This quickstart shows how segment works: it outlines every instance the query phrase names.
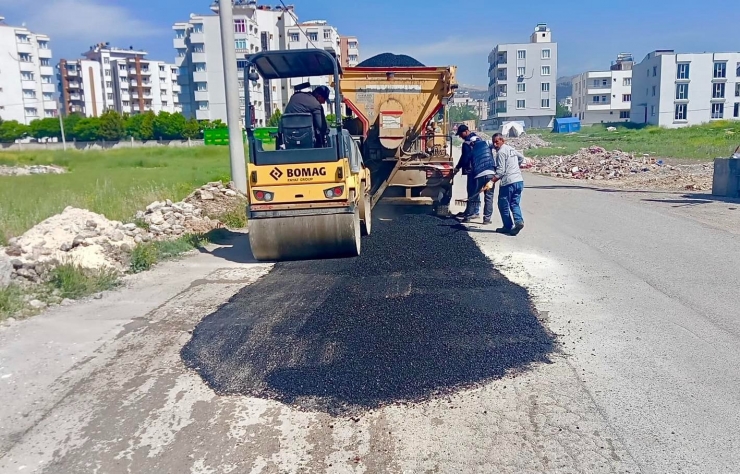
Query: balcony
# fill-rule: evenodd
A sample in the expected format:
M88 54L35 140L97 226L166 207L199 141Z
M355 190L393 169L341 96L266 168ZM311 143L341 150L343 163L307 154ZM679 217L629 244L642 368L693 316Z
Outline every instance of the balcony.
M142 68L141 71L141 75L144 76L151 76L152 72L151 69L147 68Z
M189 37L190 39L190 43L193 44L201 44L205 43L205 34L203 33L191 33Z
M81 94L74 93L69 95L69 100L72 101L79 101L83 100L83 98Z
M32 44L30 43L17 43L17 52L20 53L34 54L34 49Z
M20 61L18 62L20 71L25 72L36 72L36 64L33 62Z
M207 62L207 58L206 53L199 53L193 52L192 55L192 62L195 63L205 63Z
M51 66L40 66L39 71L41 75L46 76L53 76L55 75L54 68Z
M184 37L180 38L174 38L173 41L173 47L176 49L185 49L187 48Z
M79 90L80 88L80 83L75 81L69 81L67 89L70 90Z
M50 49L39 49L38 52L38 56L39 58L50 59L52 58L52 50Z
M194 72L193 75L193 82L208 82L208 73L204 71L205 72Z
M195 100L199 102L205 102L209 100L209 95L208 91L195 91L194 96Z

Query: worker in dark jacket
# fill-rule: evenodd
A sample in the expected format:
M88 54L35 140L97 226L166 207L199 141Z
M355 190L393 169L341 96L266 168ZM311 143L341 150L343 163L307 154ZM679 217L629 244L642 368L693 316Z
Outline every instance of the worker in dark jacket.
M455 169L455 174L461 171L463 175L467 176L467 193L469 197L474 192L475 182L472 172L473 163L472 142L479 138L474 132L470 131L466 125L462 124L458 126L456 135L464 141L461 150L461 156ZM460 213L455 217L464 218L467 216L478 216L480 213L480 200L479 195L472 200L468 199L465 211Z
M329 87L321 85L314 89L312 93L302 92L296 92L289 101L285 109L285 114L296 113L308 113L312 114L313 118L314 131L316 136L315 145L323 148L326 135L328 134L328 126L322 104L326 103L330 95Z

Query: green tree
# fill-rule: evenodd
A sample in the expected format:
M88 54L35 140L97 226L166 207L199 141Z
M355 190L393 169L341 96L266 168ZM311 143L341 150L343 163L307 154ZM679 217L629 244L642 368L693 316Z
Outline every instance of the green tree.
M61 138L61 127L58 118L46 118L32 121L29 127L29 135L37 139L48 138Z
M124 121L121 115L116 110L108 110L99 118L99 138L108 141L116 141L120 140L124 137L125 133Z
M19 139L27 137L31 129L26 125L14 120L4 121L0 125L0 142L5 143L12 143Z
M73 139L78 138L74 134L74 130L78 122L85 117L77 113L73 113L63 118L65 132L68 138Z
M282 114L281 112L278 108L271 116L267 124L268 127L276 127L279 125Z
M559 118L571 117L572 113L567 109L567 107L559 103L558 103L556 107L556 117Z
M187 121L184 127L183 132L183 138L190 139L197 139L202 137L201 126L197 120L192 118Z
M162 110L154 121L154 134L156 138L167 140L181 139L187 122L184 116L179 113L171 114Z
M465 105L461 106L454 106L449 108L449 118L451 122L459 122L471 120L477 120L478 116L476 115L474 107Z
M89 118L83 118L78 121L74 127L73 131L73 135L77 140L84 141L95 141L101 138L101 122L99 118L95 117L91 117Z

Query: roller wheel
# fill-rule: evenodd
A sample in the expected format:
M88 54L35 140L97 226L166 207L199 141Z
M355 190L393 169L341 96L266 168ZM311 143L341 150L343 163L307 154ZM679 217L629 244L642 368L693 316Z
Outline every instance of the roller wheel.
M362 235L366 236L370 235L371 231L372 223L372 210L371 197L368 189L364 189L363 198L359 205L360 209Z

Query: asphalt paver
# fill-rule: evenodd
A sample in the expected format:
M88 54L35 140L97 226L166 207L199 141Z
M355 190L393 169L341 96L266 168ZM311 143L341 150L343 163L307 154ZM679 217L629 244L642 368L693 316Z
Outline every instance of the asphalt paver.
M270 273L245 288L195 328L192 338L180 351L186 366L196 370L213 390L220 394L239 394L274 399L295 407L328 412L333 415L345 415L390 404L421 401L527 369L534 362L549 362L549 355L557 348L553 337L541 323L526 290L503 277L455 220L421 215L404 215L375 222L372 235L363 239L362 254L359 258L278 263Z

